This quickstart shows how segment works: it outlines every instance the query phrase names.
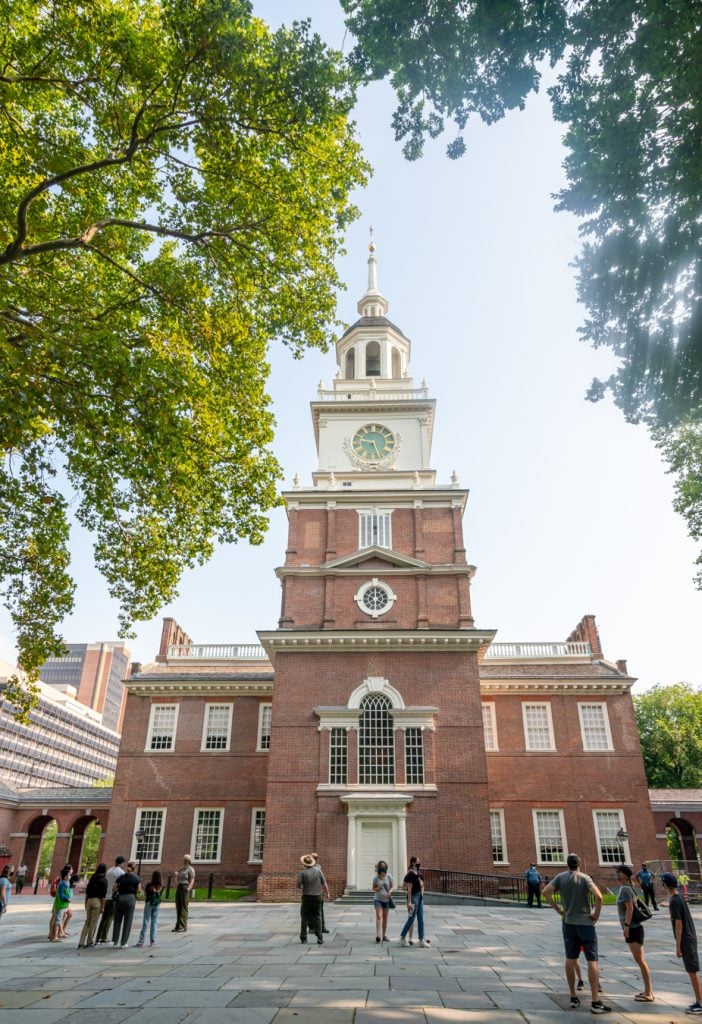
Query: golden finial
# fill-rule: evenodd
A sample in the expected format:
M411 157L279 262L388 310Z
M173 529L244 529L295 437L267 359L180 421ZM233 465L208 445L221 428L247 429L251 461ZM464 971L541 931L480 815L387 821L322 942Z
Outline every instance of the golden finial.
M373 239L374 230L371 224L369 231L370 238L369 249L371 253L375 252L376 248Z

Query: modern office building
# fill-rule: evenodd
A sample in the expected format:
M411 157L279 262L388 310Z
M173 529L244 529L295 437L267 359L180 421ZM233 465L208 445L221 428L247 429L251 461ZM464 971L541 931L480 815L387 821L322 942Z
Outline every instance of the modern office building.
M97 642L95 643L67 644L64 656L52 656L41 666L40 675L43 682L60 690L68 687L73 689L79 702L101 714L104 725L111 730L121 732L125 694L123 682L129 673L130 661L130 651L120 642Z

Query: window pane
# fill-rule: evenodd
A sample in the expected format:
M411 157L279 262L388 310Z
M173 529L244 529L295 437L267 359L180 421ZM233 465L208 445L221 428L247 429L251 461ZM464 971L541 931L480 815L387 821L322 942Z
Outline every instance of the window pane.
M387 513L365 513L360 515L360 548L375 546L386 548L391 547L391 536L390 531L391 515Z
M525 719L527 734L527 749L552 749L550 726L547 705L533 704L526 704L525 709Z
M504 838L502 828L502 817L500 811L490 811L490 817L492 844L492 849L493 863L506 863L504 844Z
M332 728L330 735L330 747L329 780L330 784L343 785L347 783L348 777L348 746L346 728Z
M407 784L416 785L422 785L424 781L423 738L422 729L413 727L405 730L405 758L406 780Z
M581 704L579 707L580 711L583 737L583 745L585 750L604 750L611 749L607 733L604 707L600 704Z
M153 713L150 749L155 750L169 750L173 748L176 712L176 705L158 705L153 708Z
M554 863L563 862L565 858L560 813L556 811L536 811L537 841L539 852L539 862L544 863Z
M221 818L221 810L197 810L197 817L194 854L194 859L202 861L213 861L218 859Z
M359 735L359 783L369 785L395 784L394 762L394 735L390 701L383 694L371 694L362 699Z
M493 720L493 705L486 703L482 703L482 709L485 750L497 750L497 745Z
M263 860L265 829L265 809L259 809L255 811L253 827L252 856L252 860Z
M617 833L622 826L619 811L598 811L595 815L597 828L600 857L600 863L606 863L617 864L623 862L625 855L623 843L617 837Z
M142 810L139 817L138 828L144 830L144 835L137 847L136 855L146 862L157 862L159 858L163 820L163 810Z
M229 727L230 705L209 705L207 709L207 721L205 750L226 749L229 744Z
M270 744L271 721L272 709L272 705L266 704L261 706L260 717L260 733L258 747L259 750L270 750Z

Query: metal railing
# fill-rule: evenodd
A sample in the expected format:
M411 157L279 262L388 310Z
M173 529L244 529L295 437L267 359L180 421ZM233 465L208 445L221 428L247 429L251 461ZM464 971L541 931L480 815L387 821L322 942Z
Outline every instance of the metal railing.
M514 876L474 873L429 868L423 870L425 889L429 894L430 892L478 898L501 899L526 903L528 894L526 879L522 876Z
M544 642L540 643L492 643L485 654L487 659L537 658L558 658L591 656L591 645L586 642Z
M381 387L369 387L362 390L348 390L350 391L318 389L317 396L319 401L325 402L370 401L382 401L386 400L397 401L411 401L428 399L428 388L397 390L388 390Z
M212 660L264 660L268 657L262 645L258 644L196 644L170 645L166 654L169 659Z

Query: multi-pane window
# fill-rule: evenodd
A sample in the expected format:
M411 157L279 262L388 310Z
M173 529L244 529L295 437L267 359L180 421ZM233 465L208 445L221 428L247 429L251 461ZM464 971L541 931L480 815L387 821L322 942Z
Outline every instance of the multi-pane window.
M391 513L371 513L360 513L360 536L359 545L361 549L373 546L391 548Z
M255 862L260 862L263 860L265 829L265 821L266 813L264 808L254 808L252 812L251 838L250 845L250 861Z
M490 819L493 863L498 864L504 864L508 862L507 857L505 840L504 813L502 809L490 810Z
M151 708L146 750L163 751L172 750L174 746L178 709L178 704L153 704Z
M348 743L347 732L345 728L335 727L330 730L329 755L329 783L335 785L345 785L348 780Z
M522 707L527 750L555 750L555 745L553 735L550 704L546 703L538 704L523 703Z
M207 704L205 710L205 718L202 747L203 750L228 750L230 743L230 732L232 713L232 703L226 704Z
M405 761L406 783L412 785L424 785L424 765L423 734L421 728L411 727L405 730L404 738L405 748Z
M564 827L562 811L558 810L534 810L534 823L538 862L544 864L560 864L565 862L565 850Z
M216 862L220 860L222 809L196 809L195 814L192 848L194 861Z
M138 809L136 827L135 832L140 830L144 833L139 839L135 838L132 854L132 859L140 860L146 863L160 863L161 855L165 817L165 809Z
M578 707L584 751L613 750L606 705L602 703L579 703Z
M394 751L394 735L390 701L384 694L372 693L363 698L361 702L361 712L359 726L358 752L359 762L359 783L367 785L395 784Z
M257 746L257 750L262 751L270 749L271 724L272 714L272 704L259 704L259 711L258 735Z
M618 837L617 832L624 831L622 811L617 810L597 810L593 812L594 817L600 864L618 864L629 860L628 844L622 837Z
M498 751L495 705L494 703L484 702L482 705L482 710L485 747L486 751Z

